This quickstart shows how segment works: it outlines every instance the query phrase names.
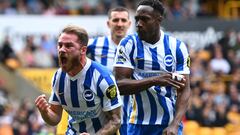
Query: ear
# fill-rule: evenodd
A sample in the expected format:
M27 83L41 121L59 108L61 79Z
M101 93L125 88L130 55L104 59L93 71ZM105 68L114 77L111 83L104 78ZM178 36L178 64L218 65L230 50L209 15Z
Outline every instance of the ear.
M129 20L128 25L128 27L130 27L132 22L130 21L132 20Z
M108 19L107 24L108 28L110 28L110 23Z
M162 22L163 18L163 16L158 16L157 19L160 23Z
M82 54L86 54L87 50L87 46L83 46L82 48L81 46L80 53Z

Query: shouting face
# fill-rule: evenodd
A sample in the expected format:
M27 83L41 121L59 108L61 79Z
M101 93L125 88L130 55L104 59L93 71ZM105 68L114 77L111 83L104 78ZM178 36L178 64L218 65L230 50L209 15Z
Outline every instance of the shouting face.
M80 61L82 56L81 55L81 46L78 40L78 38L75 34L67 33L63 33L59 36L58 43L58 54L59 64L63 71L67 72L68 73L73 71L80 66L81 66Z

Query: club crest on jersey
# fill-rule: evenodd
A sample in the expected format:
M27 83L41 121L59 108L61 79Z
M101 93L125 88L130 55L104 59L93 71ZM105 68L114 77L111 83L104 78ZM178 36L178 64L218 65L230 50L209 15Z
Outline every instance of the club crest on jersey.
M173 56L171 55L166 55L164 58L164 64L167 66L172 66L174 62Z
M82 95L85 100L88 101L92 101L94 98L94 93L89 89L85 90L84 89L83 95Z
M106 94L109 99L114 99L117 95L117 90L115 85L111 85L113 86L108 87L106 91Z

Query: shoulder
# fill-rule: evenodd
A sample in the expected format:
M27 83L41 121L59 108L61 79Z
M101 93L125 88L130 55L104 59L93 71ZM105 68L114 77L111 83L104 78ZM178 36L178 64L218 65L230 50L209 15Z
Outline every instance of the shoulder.
M66 76L66 72L62 71L62 70L60 67L54 74L52 78L52 85L54 88L55 84L59 84L57 83L61 82L61 80L64 80Z
M91 45L97 42L97 41L105 38L105 36L96 36L98 37L93 37L89 39L88 45Z
M128 35L126 36L122 39L120 44L122 45L126 45L127 43L131 43L135 42L136 38L137 35L135 34L130 34L132 35Z
M169 33L163 32L161 29L161 35L163 35L163 42L166 43L166 42L171 46L176 46L174 47L179 48L180 46L184 46L185 47L186 46L185 42L184 42L180 39Z
M110 76L111 74L109 70L107 69L108 68L96 62L91 60L91 67L89 67L93 70L96 70L100 75L101 76L105 77L106 76Z

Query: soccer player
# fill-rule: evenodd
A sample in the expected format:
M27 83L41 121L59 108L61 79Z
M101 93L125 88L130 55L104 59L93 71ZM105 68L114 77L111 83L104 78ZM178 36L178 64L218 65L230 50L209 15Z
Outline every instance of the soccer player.
M88 45L87 54L91 59L98 62L105 66L111 71L113 71L113 64L116 52L117 46L122 38L126 36L127 32L130 27L131 23L128 9L127 9L123 7L115 7L117 8L113 8L108 11L108 16L107 25L110 30L110 35L108 36L102 36L91 39L90 40Z
M189 77L190 72L189 65L190 61L187 46L181 41L163 32L160 28L160 24L163 18L164 8L161 2L157 0L143 0L138 4L135 17L137 34L126 36L119 44L114 67L117 83L121 94L126 95L133 94L133 108L131 112L128 128L128 135L181 135L183 127L181 121L186 111L189 101L190 94ZM175 78L176 75L180 77Z
M73 26L68 26L63 29L58 39L58 55L60 67L54 75L52 85L52 93L48 103L45 95L40 95L35 101L36 106L40 112L42 117L46 123L53 126L57 125L61 119L63 108L69 115L67 132L65 134L72 135L78 134L83 135L88 135L92 134L103 135L115 134L119 128L121 123L121 109L122 101L113 75L103 66L87 58L86 55L88 39L88 33L82 28L71 25Z
M108 15L107 25L110 30L110 34L109 36L105 36L97 37L91 40L91 38L88 46L87 55L93 60L98 62L105 66L112 72L113 70L113 65L116 52L117 46L122 38L126 36L128 30L131 24L129 13L128 9L127 9L123 7L117 7L109 10ZM123 101L122 113L121 122L122 122L121 127L119 131L121 135L127 135L128 112L130 111L131 102L130 100L130 96L124 96L122 97Z

